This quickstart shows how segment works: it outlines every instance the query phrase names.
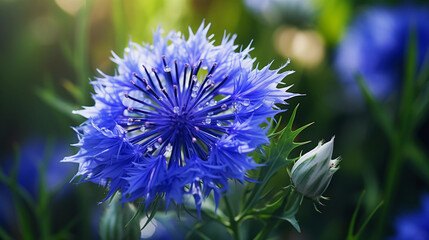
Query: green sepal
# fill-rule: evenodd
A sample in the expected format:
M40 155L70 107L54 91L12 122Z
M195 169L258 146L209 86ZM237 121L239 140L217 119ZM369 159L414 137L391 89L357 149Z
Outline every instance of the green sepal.
M292 191L288 200L288 204L286 205L285 210L281 215L276 215L273 217L287 221L299 232L301 232L301 230L298 221L297 221L295 216L297 213L300 207L303 197L303 196L299 194L294 191Z

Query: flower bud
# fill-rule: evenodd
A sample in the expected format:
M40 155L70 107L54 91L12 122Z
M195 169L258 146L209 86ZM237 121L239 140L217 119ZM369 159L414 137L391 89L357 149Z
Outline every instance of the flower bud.
M339 165L340 159L331 159L333 151L334 136L330 141L324 144L320 141L318 146L309 152L300 157L298 161L294 165L291 171L291 181L297 191L303 195L315 201L320 203L320 199L328 186L334 173L339 169Z

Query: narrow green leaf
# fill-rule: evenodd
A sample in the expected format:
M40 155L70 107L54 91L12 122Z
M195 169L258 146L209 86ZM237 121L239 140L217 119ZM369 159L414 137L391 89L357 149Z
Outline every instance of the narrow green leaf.
M363 190L360 196L356 207L352 216L352 218L350 222L349 228L348 230L347 239L350 240L354 239L354 231L357 217L362 201L365 194L365 190Z
M416 81L418 89L421 89L424 85L429 79L429 48L425 54L425 55L420 71L417 76Z
M142 213L145 207L145 204L143 203L139 203L139 204L136 211L135 212L129 221L125 224L125 228L126 228Z
M415 100L413 105L415 106L414 114L413 118L414 120L414 124L412 125L416 126L419 125L421 121L428 112L429 110L429 54L429 50L428 50L425 55L425 56L421 69L420 73L418 74L416 82L417 82L417 87L419 91L419 95Z
M19 223L21 231L20 232L24 240L31 240L36 239L37 235L34 232L34 221L31 220L31 216L29 214L30 212L26 210L26 208L21 202L18 198L14 197L15 209L17 213Z
M389 143L393 144L394 139L396 138L395 134L393 121L385 109L377 102L367 86L365 80L361 77L363 76L358 76L357 75L356 80L359 86L370 109L370 110L379 126L384 132L388 138L391 142Z
M79 108L79 107L63 100L57 96L56 96L54 92L47 89L40 89L36 91L37 95L46 103L52 107L56 110L64 114L73 119L78 120L80 117L77 115L72 113L73 111L74 110Z
M130 203L121 203L121 195L119 192L112 201L112 202L107 205L101 219L99 227L101 239L105 240L116 239L138 239L141 233L140 228L140 221L133 221L128 227L124 227L126 222L132 217L136 210L134 206Z
M61 48L63 55L67 61L68 62L73 66L74 66L74 56L72 48L68 42L63 41L59 44L61 44Z
M355 224L356 226L356 221L359 210L362 203L363 198L365 194L365 189L361 194L359 199L355 210L352 217L348 231L347 238L347 240L358 240L364 229L365 229L369 222L377 211L383 204L383 201L378 204L365 220L364 222L359 229L356 234L354 234Z
M86 0L84 7L79 10L78 14L77 19L75 39L74 64L78 78L79 84L78 84L81 91L83 93L88 93L89 86L88 61L87 52L88 44L88 35L90 11L92 6L93 0ZM82 96L87 96L86 94Z
M143 230L155 216L157 212L159 205L159 203L160 199L158 198L159 199L155 199L154 202L151 203L151 205L153 204L153 206L151 206L152 210L151 211L150 215L148 217L147 215L147 220L145 224L142 226L140 230Z
M50 220L50 207L49 209L50 194L46 188L46 176L45 172L51 158L53 150L53 142L50 138L44 150L44 155L41 162L43 163L38 166L38 174L39 178L38 187L39 191L38 192L38 199L36 207L36 211L37 219L39 223L42 239L51 239Z
M400 137L405 137L411 130L414 126L409 126L410 122L411 115L414 111L415 106L412 104L414 97L414 82L417 70L417 35L415 27L413 26L410 31L408 41L407 53L405 61L405 72L404 81L402 89L403 90L400 108L401 123L402 136Z
M280 116L278 122L277 120L277 124L275 124L275 119L271 119L270 123L271 129L270 128L268 136L270 139L279 135L281 133L278 130L278 129L280 126L280 124L279 124L282 120L282 116Z
M186 235L185 239L191 239L192 234L194 233L199 236L199 239L209 240L212 239L200 231L197 229L199 229L205 225L203 222L200 222L196 224L192 227L189 227L185 225L189 230L187 234Z
M355 237L357 240L361 234L366 227L369 222L372 218L373 216L377 211L383 204L384 203L382 200L370 214L366 219L362 226L360 228Z
M55 240L67 239L71 239L67 236L70 234L71 230L71 229L75 224L79 222L79 217L75 217L64 226L56 233L55 234L52 238Z
M0 238L4 240L13 240L13 239L2 227L1 225L0 228Z
M82 95L86 94L79 89L77 85L76 85L72 82L68 80L64 80L62 83L62 86L69 92L72 97L73 95L74 100L77 102L83 102L85 97Z
M429 110L429 55L429 49L424 62L422 65L421 71L417 78L417 83L419 91L419 94L417 98L415 98L413 106L415 106L413 114L413 119L414 121L413 126L418 126L427 114Z
M416 143L412 142L405 146L405 153L408 158L415 168L426 182L429 186L429 158L422 148L418 146L417 145Z

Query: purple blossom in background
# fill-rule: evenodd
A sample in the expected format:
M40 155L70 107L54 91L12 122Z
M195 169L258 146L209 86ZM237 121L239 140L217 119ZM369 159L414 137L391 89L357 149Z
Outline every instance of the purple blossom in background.
M210 26L203 23L195 33L190 30L187 40L182 33L173 31L162 37L160 28L154 32L153 45L130 43L122 58L113 53L112 61L118 65L113 77L102 73L91 82L95 90L93 97L95 105L76 112L88 119L75 129L80 141L74 145L81 149L76 155L64 159L64 161L78 163L80 168L75 176L81 176L80 182L89 181L109 187L107 198L120 189L123 202L144 198L147 207L157 195L165 198L167 205L172 201L180 205L185 194L192 195L199 212L202 201L213 191L217 203L223 194L229 190L228 178L242 182L247 181L246 172L259 166L247 155L262 144L269 144L265 129L260 127L262 123L268 123L267 119L281 111L274 104L285 104L284 100L295 95L287 91L288 87L276 88L291 71L280 73L280 69L270 70L270 65L259 70L254 68L255 59L249 56L250 46L239 51L234 42L236 36L224 36L220 45L214 45L213 36L206 37Z
M371 92L378 98L385 98L402 86L400 85L404 76L404 71L406 64L406 54L408 47L408 42L413 31L415 32L418 46L418 65L420 69L424 61L429 55L429 29L428 25L429 19L429 11L427 8L418 6L403 6L395 8L384 7L380 7L369 8L357 16L348 29L342 41L338 47L335 62L335 66L346 89L353 96L357 96L359 92L358 86L355 80L356 75L361 75L366 82Z
M407 240L411 239L416 240L425 240L429 239L429 195L424 195L422 198L422 208L418 211L407 214L402 216L397 219L395 224L396 234L394 237L390 238L392 240Z

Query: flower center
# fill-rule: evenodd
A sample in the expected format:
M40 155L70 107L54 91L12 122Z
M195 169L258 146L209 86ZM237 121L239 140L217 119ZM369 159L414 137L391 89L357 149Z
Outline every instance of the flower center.
M228 76L219 76L214 72L218 64L214 63L204 77L198 77L203 60L198 61L193 67L185 63L183 68L179 68L177 59L174 63L174 67L170 68L163 56L164 67L163 72L159 74L157 70L153 68L151 74L144 65L142 77L134 72L135 81L131 80L132 85L136 88L138 94L125 93L126 98L132 100L124 115L125 123L120 124L127 130L127 136L132 144L139 144L144 154L156 156L164 154L168 160L172 159L184 166L184 160L195 154L202 159L206 159L211 148L219 139L222 135L227 134L227 130L235 118L235 112L231 109L234 105L230 97L219 94L219 90L228 81Z
M185 133L185 132L188 128L192 127L192 123L191 119L193 119L194 118L187 115L189 114L178 114L171 117L170 128L171 129L176 129L181 133Z

